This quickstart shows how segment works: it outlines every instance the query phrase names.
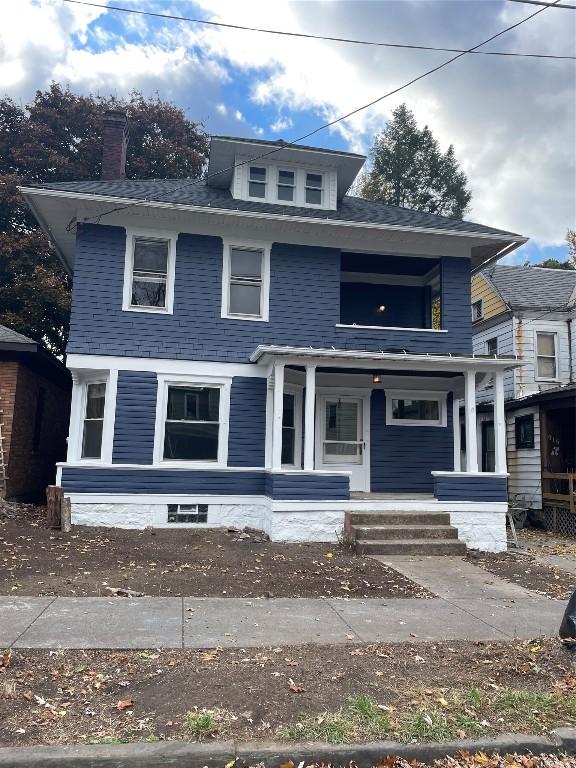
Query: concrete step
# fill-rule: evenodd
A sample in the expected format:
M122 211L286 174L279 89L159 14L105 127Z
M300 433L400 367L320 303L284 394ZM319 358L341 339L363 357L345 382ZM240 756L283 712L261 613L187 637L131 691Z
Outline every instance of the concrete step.
M396 540L358 540L355 544L355 550L358 555L446 555L457 556L466 554L466 544L456 539L433 539L429 540L417 539L400 539Z
M450 517L449 513L434 512L427 513L423 512L382 512L350 512L350 522L352 526L368 526L373 525L377 526L398 525L414 526L431 525L436 526L450 524Z
M363 540L388 540L441 539L458 539L458 532L456 528L448 525L421 525L417 526L407 525L391 525L387 526L371 525L366 526L352 526L352 535L356 541Z

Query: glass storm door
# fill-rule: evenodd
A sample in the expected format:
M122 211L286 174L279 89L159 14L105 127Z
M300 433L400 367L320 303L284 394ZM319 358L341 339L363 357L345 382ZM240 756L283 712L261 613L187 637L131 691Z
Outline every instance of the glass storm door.
M350 484L351 490L367 490L366 485L365 458L364 413L365 404L363 398L349 397L326 396L321 398L319 411L320 427L319 431L320 443L317 453L319 460L322 469L334 469L352 472Z

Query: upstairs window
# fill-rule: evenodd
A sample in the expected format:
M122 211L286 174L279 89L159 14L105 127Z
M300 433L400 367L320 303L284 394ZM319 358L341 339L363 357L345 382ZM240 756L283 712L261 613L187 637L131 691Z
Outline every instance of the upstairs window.
M173 281L175 250L175 238L128 234L124 286L123 310L151 312L172 312Z
M83 426L81 458L101 459L105 407L106 387L106 382L93 382L85 384L85 398Z
M168 386L164 438L163 458L167 460L210 461L217 462L218 456L220 421L219 417L220 401L220 387Z
M224 246L224 259L222 293L222 317L249 320L268 320L269 264L269 247L254 247L248 244L244 245L233 244Z
M536 356L537 378L544 380L556 380L557 374L556 333L536 332Z
M312 205L322 205L323 201L323 175L315 173L306 173L305 188L305 203Z
M472 302L472 320L475 321L481 320L483 317L483 304L482 299Z
M486 354L494 356L498 354L498 337L494 337L487 340L486 345Z
M250 166L249 171L248 194L252 198L266 199L266 194L267 170L265 167L251 166Z
M295 175L294 171L284 170L280 169L278 172L277 197L278 201L282 201L293 202L295 194Z

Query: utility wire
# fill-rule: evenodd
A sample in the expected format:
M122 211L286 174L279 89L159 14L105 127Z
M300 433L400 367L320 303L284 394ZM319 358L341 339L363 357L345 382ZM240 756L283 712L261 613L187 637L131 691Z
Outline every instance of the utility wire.
M550 3L543 0L507 0L510 2L514 2L519 3L536 5L550 7L555 7L567 9L571 9L576 10L576 5L574 5L563 3Z
M576 56L492 51L469 51L462 49L382 42L318 35L309 33L285 31L266 28L252 27L203 19L154 12L109 5L104 5L86 0L62 0L65 2L127 13L191 23L236 30L292 37L369 46L416 50L423 50L454 53L473 53L488 56L499 56L574 60ZM553 5L542 2L541 5Z
M203 184L208 180L224 173L265 158L277 153L288 147L294 146L316 134L341 122L379 103L385 99L397 93L440 70L466 55L489 43L493 40L518 27L548 9L542 7L519 21L494 34L485 40L415 77L402 85L351 111L333 120L321 125L301 136L288 142L284 142L275 148L250 159L231 165L201 179L186 182L170 190L171 194L178 190L199 184ZM141 200L122 206L117 207L93 217L87 217L84 221L94 221L98 224L104 216L151 202L162 202L161 197L155 197L153 201L147 199ZM65 228L69 231L75 227L77 222L73 218ZM561 0L555 0L556 4Z

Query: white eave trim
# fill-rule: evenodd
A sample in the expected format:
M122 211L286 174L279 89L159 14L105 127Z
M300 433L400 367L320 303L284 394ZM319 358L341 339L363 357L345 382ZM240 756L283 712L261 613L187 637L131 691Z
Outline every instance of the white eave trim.
M477 232L465 232L458 230L406 226L316 217L283 215L269 213L245 211L238 209L229 209L205 206L186 205L166 202L90 194L81 194L73 192L23 187L16 187L22 195L57 197L67 199L75 199L96 202L126 205L132 208L146 206L154 208L215 214L243 218L266 220L286 221L302 224L320 224L344 227L349 227L387 231L395 231L460 237L510 243L509 248L525 243L529 239L514 235L481 233Z
M257 362L266 357L273 358L283 357L294 358L297 365L303 359L335 359L348 362L352 365L361 361L382 362L409 363L427 367L431 364L451 370L473 369L477 370L486 368L500 370L526 365L526 361L508 359L480 357L473 356L465 357L446 355L423 355L404 353L375 352L334 349L317 349L309 347L290 347L271 345L259 345L250 357L250 362Z

